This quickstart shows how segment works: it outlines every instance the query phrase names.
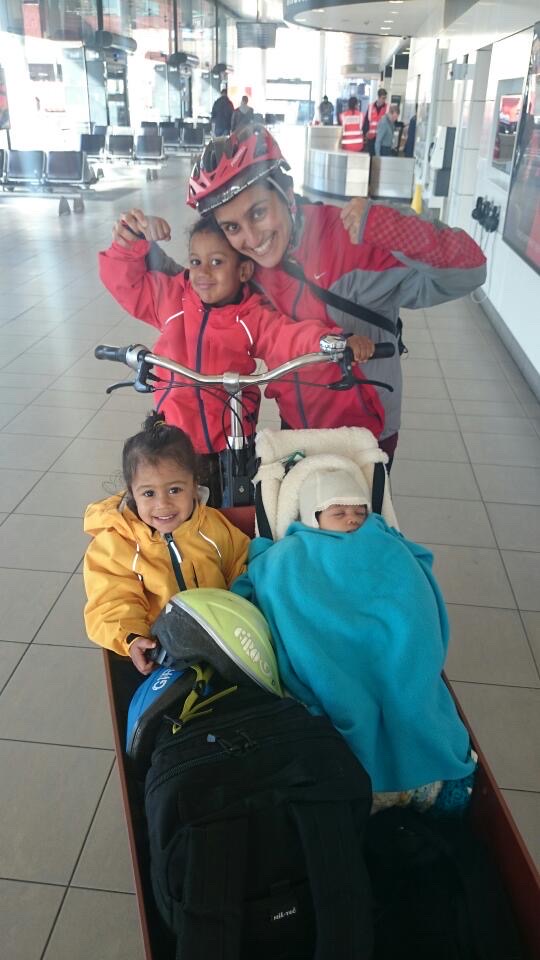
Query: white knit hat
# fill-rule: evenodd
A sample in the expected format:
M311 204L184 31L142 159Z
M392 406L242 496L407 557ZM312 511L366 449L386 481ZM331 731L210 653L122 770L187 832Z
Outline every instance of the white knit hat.
M337 470L314 471L307 476L299 491L299 510L301 522L308 526L318 527L316 513L324 510L333 505L346 505L350 506L365 505L371 512L371 498L367 481L363 483L360 475L353 477L347 470Z

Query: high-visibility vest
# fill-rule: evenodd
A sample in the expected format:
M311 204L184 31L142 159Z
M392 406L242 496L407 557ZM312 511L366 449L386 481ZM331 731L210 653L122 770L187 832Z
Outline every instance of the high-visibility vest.
M360 152L363 148L364 142L362 129L363 123L363 114L359 111L345 110L341 115L342 135L341 148L346 150Z
M387 111L388 105L385 103L378 112L373 102L368 109L369 128L367 134L367 139L375 139L377 131L377 126L379 121Z

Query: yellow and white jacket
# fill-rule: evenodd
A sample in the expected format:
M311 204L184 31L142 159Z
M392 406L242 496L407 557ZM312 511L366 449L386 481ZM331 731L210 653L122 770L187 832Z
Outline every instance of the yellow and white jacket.
M91 640L122 655L129 655L129 635L150 636L150 627L166 603L179 590L173 569L167 544L160 534L143 522L128 506L123 495L116 495L90 505L85 512L84 530L94 538L85 554L84 577L88 601L84 611L86 630ZM229 588L234 579L245 570L249 538L234 526L217 510L197 503L191 517L172 533L182 560L181 569L187 588L202 587Z

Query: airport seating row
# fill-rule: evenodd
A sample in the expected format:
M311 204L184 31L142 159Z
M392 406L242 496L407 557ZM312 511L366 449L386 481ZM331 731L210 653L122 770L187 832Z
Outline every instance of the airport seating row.
M75 189L89 189L98 179L88 163L87 155L82 151L5 150L0 150L0 184L4 190L13 191L18 188L52 190L57 187L71 187Z

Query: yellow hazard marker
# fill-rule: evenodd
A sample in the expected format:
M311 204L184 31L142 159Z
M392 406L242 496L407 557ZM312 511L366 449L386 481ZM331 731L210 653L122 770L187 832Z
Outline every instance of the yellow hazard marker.
M412 197L411 207L417 214L421 215L423 206L422 197L423 189L421 183L416 183L414 188L413 199Z

